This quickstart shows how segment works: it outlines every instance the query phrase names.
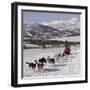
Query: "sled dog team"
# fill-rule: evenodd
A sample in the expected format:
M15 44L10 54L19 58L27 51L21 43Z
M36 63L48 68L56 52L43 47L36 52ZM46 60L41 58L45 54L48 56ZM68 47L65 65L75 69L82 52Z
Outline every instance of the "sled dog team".
M54 58L50 58L50 56L46 57L48 58L43 57L38 60L34 60L34 62L26 62L24 63L28 64L29 68L32 68L34 71L36 68L37 67L40 72L44 67L45 63L55 64L55 59ZM57 56L56 55L56 57L57 57Z
M71 50L70 51L70 46L66 40L65 44L65 48L63 54L60 53L55 55L54 58L52 58L49 56L46 57L48 58L43 57L38 60L34 60L34 62L26 62L24 63L28 64L29 68L32 68L34 71L36 68L37 67L40 72L44 67L45 63L55 64L56 60L60 59L59 58L70 54Z

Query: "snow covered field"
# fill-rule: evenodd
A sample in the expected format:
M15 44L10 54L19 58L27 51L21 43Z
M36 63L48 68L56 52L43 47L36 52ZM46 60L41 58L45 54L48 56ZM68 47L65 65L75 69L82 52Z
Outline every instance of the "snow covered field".
M49 77L60 77L75 76L80 75L81 71L80 69L81 69L80 53L80 46L71 46L71 55L66 56L62 57L61 57L57 60L56 60L55 64L51 65L53 64L50 64L46 63L43 70L40 72L38 72L36 68L35 72L31 69L33 68L29 68L27 64L24 62L34 62L34 60L37 60L42 57L46 57L48 56L53 57L56 55L54 54L62 53L64 49L64 47L60 48L54 48L40 49L42 48L36 49L24 49L23 54L24 54L23 57L23 74L24 78L28 77L29 78L41 78L42 76L42 78L46 77L44 78Z
M53 38L49 40L54 40L63 41L68 40L66 41L71 41L80 42L80 36L70 36L72 37L67 37L57 38Z

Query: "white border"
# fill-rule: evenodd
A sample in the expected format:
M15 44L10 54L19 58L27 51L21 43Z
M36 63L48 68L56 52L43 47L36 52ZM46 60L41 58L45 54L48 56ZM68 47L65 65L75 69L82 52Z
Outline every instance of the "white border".
M27 84L38 83L53 82L57 82L70 81L85 80L85 10L81 9L77 9L63 8L58 8L44 7L29 6L18 6L18 84ZM82 53L81 54L81 58L82 62L81 60L82 65L81 63L82 71L82 72L81 76L77 77L66 77L62 78L64 77L60 78L54 78L44 79L46 78L42 79L38 78L40 79L28 79L30 80L26 79L25 80L21 78L21 11L22 9L29 10L41 10L45 11L43 10L48 11L59 11L70 12L83 13L81 14L80 23L81 21L80 25L80 29L81 33L80 31L81 37L81 47L80 45L81 48L80 49Z

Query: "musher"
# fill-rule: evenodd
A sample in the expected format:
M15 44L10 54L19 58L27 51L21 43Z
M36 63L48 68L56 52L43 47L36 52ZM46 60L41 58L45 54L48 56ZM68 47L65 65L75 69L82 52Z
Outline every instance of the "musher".
M65 48L63 53L62 56L69 55L71 51L70 49L70 45L66 39L65 44Z

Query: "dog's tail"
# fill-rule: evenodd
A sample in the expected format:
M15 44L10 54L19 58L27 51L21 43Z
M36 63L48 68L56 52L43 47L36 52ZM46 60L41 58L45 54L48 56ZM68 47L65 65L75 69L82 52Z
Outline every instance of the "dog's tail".
M31 67L31 63L27 62L25 62L29 67L30 68Z
M27 64L31 64L29 62L25 62Z

